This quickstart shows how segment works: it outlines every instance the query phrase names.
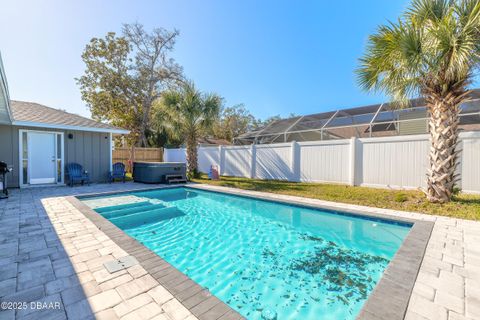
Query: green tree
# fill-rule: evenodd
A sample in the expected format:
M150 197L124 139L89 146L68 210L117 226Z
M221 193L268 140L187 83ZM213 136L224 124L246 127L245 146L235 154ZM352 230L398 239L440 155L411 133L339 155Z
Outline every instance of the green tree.
M283 118L279 115L277 115L271 116L265 119L266 120L256 119L253 123L253 129L257 130L258 129L263 128L273 123L274 122L284 119L292 118L298 116L294 113L290 113L287 117Z
M407 105L409 97L420 96L424 98L429 115L430 148L426 195L431 202L446 202L450 200L458 178L455 172L458 162L458 129L460 105L468 100L468 86L479 66L480 42L480 0L414 0L401 18L396 22L381 26L376 33L370 36L366 52L360 60L361 65L357 71L359 83L364 89L384 92L401 106Z
M218 118L215 122L212 129L212 134L215 138L224 139L232 142L234 138L253 129L256 120L254 116L247 110L243 104L238 104L240 105L236 105L222 109Z
M190 175L196 175L198 171L197 139L209 131L219 113L222 103L222 98L215 94L207 93L203 93L197 90L193 82L186 81L182 84L179 89L167 91L163 93L158 105L156 105L154 121L158 121L157 125L166 129L172 137L185 141L187 152L187 170Z
M81 91L82 98L90 109L93 118L126 128L132 132L130 138L131 142L140 146L148 146L147 133L150 123L153 103L159 98L163 91L177 85L182 77L182 69L169 55L173 49L178 35L178 30L168 31L162 28L156 28L150 33L146 32L141 24L123 24L122 35L118 36L112 32L108 33L104 38L93 38L86 47L82 55L86 68L84 75L76 79Z

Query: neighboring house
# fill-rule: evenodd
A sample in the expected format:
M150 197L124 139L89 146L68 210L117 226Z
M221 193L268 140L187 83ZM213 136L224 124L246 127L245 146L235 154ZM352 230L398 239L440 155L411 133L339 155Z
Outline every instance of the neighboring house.
M100 182L107 181L107 176L112 164L112 135L117 134L128 134L129 131L63 111L35 103L10 100L7 82L0 56L0 161L4 161L14 169L8 177L8 187L22 187L40 184L65 184L69 179L65 168L68 163L75 162L81 164L88 172L92 182Z

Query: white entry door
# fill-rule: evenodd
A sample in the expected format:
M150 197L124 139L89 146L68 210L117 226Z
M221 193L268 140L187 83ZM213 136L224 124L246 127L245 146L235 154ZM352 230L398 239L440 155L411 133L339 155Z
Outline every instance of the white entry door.
M56 183L56 134L47 132L46 133L40 132L28 132L28 170L29 184L39 184Z

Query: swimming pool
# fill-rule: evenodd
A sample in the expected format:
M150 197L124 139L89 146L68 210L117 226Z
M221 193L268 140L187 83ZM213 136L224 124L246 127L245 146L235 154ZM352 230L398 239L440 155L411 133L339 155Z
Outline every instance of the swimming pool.
M248 319L261 319L263 314L276 313L279 319L330 319L354 319L408 233L411 225L361 217L262 200L187 188L146 191L82 199L83 202L170 263Z

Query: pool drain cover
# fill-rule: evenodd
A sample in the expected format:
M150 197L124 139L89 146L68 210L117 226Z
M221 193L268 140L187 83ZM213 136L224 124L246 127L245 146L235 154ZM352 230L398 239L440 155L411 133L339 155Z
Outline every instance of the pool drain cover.
M117 260L111 261L104 263L105 268L111 273L112 273L128 268L137 264L138 264L138 261L132 256L127 256L121 258Z

